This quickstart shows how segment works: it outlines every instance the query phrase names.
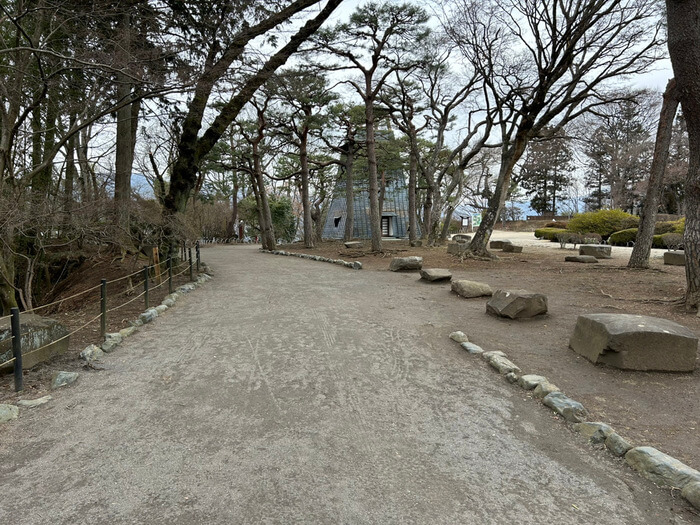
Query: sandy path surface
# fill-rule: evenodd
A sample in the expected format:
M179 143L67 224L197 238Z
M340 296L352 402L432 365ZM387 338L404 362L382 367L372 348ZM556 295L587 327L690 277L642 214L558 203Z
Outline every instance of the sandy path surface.
M56 393L50 405L22 412L20 420L0 428L1 524L164 523L555 523L657 524L697 522L680 503L601 451L591 449L544 408L446 338L451 331L462 327L460 304L438 287L414 285L415 275L354 271L332 265L261 254L253 246L209 248L202 253L216 276L152 324L141 329L104 360L105 371L83 373L77 385Z

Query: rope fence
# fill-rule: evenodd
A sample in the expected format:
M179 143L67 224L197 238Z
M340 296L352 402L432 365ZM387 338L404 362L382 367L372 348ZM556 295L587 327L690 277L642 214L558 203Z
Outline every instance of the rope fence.
M42 351L67 339L96 322L100 320L100 338L103 342L106 336L107 314L114 312L140 299L144 299L145 309L149 308L149 292L158 289L167 284L169 293L173 293L173 280L189 271L189 280L193 282L194 278L193 272L194 264L191 247L186 253L183 248L183 253L189 254L189 260L185 259L177 265L173 265L173 257L152 265L146 266L128 275L110 280L102 279L100 284L48 304L26 310L22 314L33 313L54 306L60 305L69 300L84 296L86 294L100 290L100 313L60 338L28 352L22 352L20 317L20 312L18 308L11 308L11 314L0 318L0 322L10 319L11 331L11 338L6 340L11 341L13 357L0 364L0 367L7 367L11 364L14 369L15 391L21 391L23 387L22 372L23 374L22 358ZM107 286L112 285L141 275L142 280L138 283L119 293L113 293L110 297L119 297L132 291L139 285L143 285L143 291L118 305L107 308ZM196 267L199 274L200 262L200 256L199 245L196 243ZM150 281L157 278L161 281L154 286L150 287ZM168 275L163 279L163 264ZM156 275L150 275L154 269Z

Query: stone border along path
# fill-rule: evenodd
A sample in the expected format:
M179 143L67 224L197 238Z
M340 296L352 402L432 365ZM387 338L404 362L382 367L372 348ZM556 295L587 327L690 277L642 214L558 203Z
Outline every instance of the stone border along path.
M265 250L261 248L260 253L267 253L275 255L288 256L292 256L310 260L330 263L358 270L362 269L362 263L358 261L349 262L341 259L332 259L314 255L299 253L288 252L279 250Z
M573 429L588 438L591 445L604 445L609 452L618 457L624 457L626 463L646 478L659 485L681 490L681 495L696 508L700 510L700 472L665 454L652 447L643 446L635 447L617 433L606 423L585 421L588 413L582 404L568 397L543 376L532 374L521 375L521 369L507 358L506 354L500 351L485 351L479 346L470 342L467 335L460 331L455 331L448 336L470 354L481 355L487 362L511 383L516 383L525 390L532 391L534 396L566 421L573 424ZM357 261L352 263L308 254L293 253L277 250L272 251L260 249L262 253L298 257L310 260L333 263L355 269L362 269L362 264Z
M543 376L531 374L521 375L521 369L507 358L506 353L499 351L486 351L481 347L468 341L468 336L461 331L454 331L449 336L470 354L479 355L511 383L517 383L522 389L533 392L534 397L541 400L544 405L573 425L573 429L587 438L592 445L604 445L610 453L618 457L624 457L626 463L646 478L658 485L681 490L681 495L696 508L700 510L700 472L667 455L652 447L645 446L635 447L613 430L608 424L601 422L590 422L586 420L587 412L583 405L569 398Z
M79 358L90 364L100 359L104 353L111 353L127 337L135 333L139 327L152 321L167 310L174 306L179 297L194 290L200 285L210 280L211 276L207 273L208 269L206 265L202 264L202 271L193 282L182 285L173 293L165 297L162 303L158 306L150 308L141 313L135 321L131 321L131 326L114 333L106 333L104 342L99 346L92 344L80 352ZM17 405L7 404L0 404L0 424L19 418L20 408L29 409L48 403L52 398L51 394L40 398L29 400L20 400ZM74 383L78 378L80 373L76 372L59 371L52 375L51 391Z

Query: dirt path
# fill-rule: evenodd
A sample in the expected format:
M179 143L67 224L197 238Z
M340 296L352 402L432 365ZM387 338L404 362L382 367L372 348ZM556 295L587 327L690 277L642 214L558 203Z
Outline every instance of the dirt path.
M238 246L207 249L203 256L215 272L215 279L179 302L177 307L133 336L105 360L106 371L84 373L76 386L57 393L50 405L22 413L19 421L0 427L0 476L3 488L0 523L333 523L563 523L650 524L699 522L680 499L658 489L604 453L592 449L541 406L447 339L448 332L464 326L463 306L440 287L418 285L414 275L354 271L332 265L261 254L254 247Z

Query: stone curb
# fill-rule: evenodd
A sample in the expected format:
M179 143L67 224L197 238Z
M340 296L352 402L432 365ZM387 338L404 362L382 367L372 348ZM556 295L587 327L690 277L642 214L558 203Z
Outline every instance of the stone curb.
M479 355L512 384L516 384L524 390L533 392L534 397L572 425L573 430L587 438L590 444L604 446L614 457L623 458L629 466L657 485L680 489L682 497L693 507L700 509L700 472L665 454L652 447L644 446L635 447L617 433L607 423L586 421L587 412L583 405L569 398L554 385L549 382L546 377L532 374L521 375L521 369L508 359L503 351L484 351L481 347L469 342L461 342L469 337L462 331L456 331L449 334L449 338L456 342L471 354ZM479 349L478 353L472 351L472 347Z
M279 250L268 250L260 249L260 253L267 253L275 255L290 256L311 260L330 263L350 268L356 270L362 270L362 263L358 261L349 262L341 259L332 259L314 255L299 253L288 252Z
M194 282L179 287L177 291L165 297L162 303L156 307L152 307L141 313L135 321L131 321L131 326L114 333L107 333L104 342L100 345L91 344L79 353L79 358L89 364L98 361L107 353L111 353L128 337L134 334L144 324L150 322L170 308L174 306L179 297L195 289L202 284L212 279L208 273L200 273ZM36 400L21 400L15 405L0 405L0 424L17 418L20 412L18 408L29 409L48 403L53 397L48 395ZM57 372L52 379L51 389L54 390L71 384L77 380L79 375L77 372ZM68 373L68 381L56 383L56 376L62 377ZM1 417L6 415L3 410L14 417L7 418Z

